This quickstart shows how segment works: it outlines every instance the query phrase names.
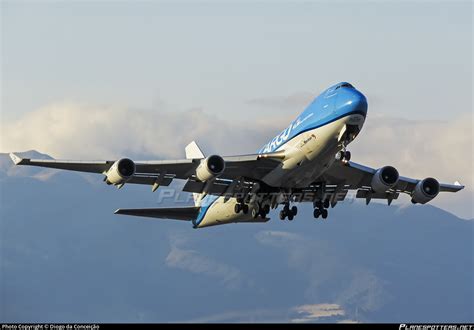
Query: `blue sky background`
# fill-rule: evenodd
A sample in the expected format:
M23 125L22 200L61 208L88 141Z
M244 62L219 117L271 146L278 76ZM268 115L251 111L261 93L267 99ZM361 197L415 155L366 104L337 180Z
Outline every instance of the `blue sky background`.
M351 81L369 96L371 113L381 113L418 119L449 119L462 113L471 113L472 71L472 8L471 2L308 2L179 2L167 3L158 1L130 2L2 1L2 114L7 121L52 102L67 101L100 104L116 104L133 108L151 108L165 102L173 111L199 107L222 117L263 116L282 115L274 109L262 111L245 101L263 97L281 97L305 92L315 94L334 82ZM300 109L290 109L294 116Z

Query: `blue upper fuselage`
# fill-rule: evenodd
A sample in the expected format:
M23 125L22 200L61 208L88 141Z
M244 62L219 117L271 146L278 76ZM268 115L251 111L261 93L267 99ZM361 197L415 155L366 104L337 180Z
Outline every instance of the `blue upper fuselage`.
M365 118L367 111L367 101L364 95L347 82L341 82L330 87L314 99L310 105L284 130L258 151L259 154L272 152L276 150L285 143L300 134L307 131L312 130L330 123L343 117L354 114L362 114Z

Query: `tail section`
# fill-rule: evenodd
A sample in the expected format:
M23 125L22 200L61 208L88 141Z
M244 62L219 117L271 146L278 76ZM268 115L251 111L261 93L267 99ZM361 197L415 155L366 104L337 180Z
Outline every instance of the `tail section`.
M195 141L190 142L185 148L185 152L187 160L188 159L201 159L205 158L204 154ZM204 194L197 193L193 193L193 197L194 201L196 207L199 207L201 203L201 199L202 199Z
M203 153L195 141L190 142L185 148L186 158L189 159L200 159L205 158L205 157Z
M155 208L133 209L119 209L115 211L115 214L129 215L134 216L146 217L168 219L177 220L194 221L198 215L200 208L196 207L182 207L180 208Z

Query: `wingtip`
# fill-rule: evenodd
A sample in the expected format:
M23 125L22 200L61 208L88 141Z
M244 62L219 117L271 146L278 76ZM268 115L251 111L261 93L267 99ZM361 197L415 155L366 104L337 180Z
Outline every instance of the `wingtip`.
M114 211L114 214L120 214L121 213L121 209L118 209Z
M9 155L15 165L19 165L21 163L23 159L17 155L13 153L10 153Z

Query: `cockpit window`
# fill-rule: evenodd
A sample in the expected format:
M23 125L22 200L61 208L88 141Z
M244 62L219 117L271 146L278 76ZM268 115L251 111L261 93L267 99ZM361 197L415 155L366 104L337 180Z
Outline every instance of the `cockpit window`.
M354 88L354 86L349 83L344 83L340 85L335 88L335 90L336 90L342 87L350 88Z

